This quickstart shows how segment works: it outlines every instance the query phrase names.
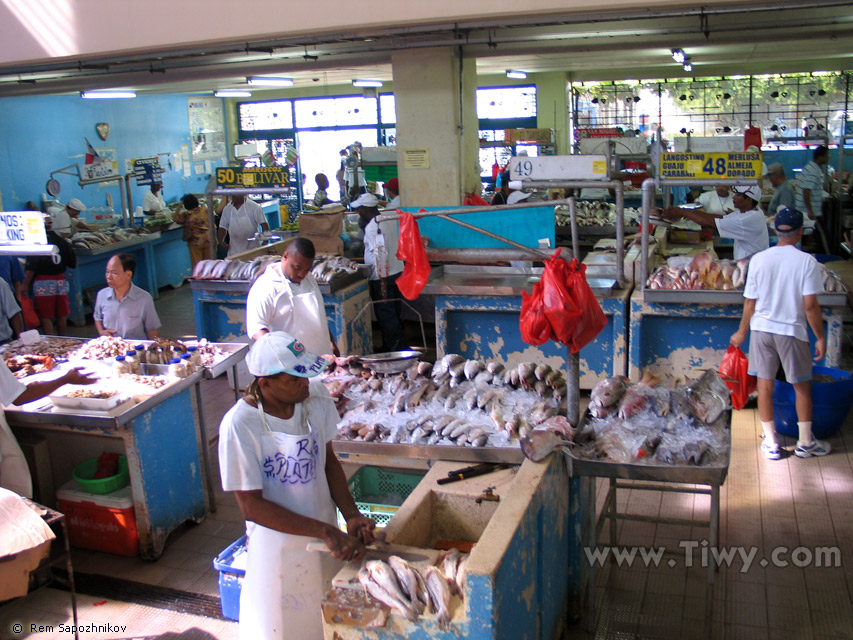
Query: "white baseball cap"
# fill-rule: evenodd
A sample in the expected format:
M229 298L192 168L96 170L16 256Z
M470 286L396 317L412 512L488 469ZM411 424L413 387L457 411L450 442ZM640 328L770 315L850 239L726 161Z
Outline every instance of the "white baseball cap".
M70 208L80 212L86 211L87 207L77 198L73 198L68 202L67 206Z
M755 185L747 187L741 186L736 186L732 188L734 192L752 199L757 203L761 201L762 193L760 187Z
M257 377L273 376L282 373L287 373L294 376L307 378L314 377L325 371L329 364L327 360L315 354L308 352L302 344L292 336L284 332L276 331L265 334L258 339L251 348L246 358L247 367L250 373Z
M374 195L370 193L362 193L355 200L350 203L351 209L356 209L360 207L378 207L378 198Z
M527 199L532 195L530 192L514 191L509 194L507 198L507 204L513 204Z

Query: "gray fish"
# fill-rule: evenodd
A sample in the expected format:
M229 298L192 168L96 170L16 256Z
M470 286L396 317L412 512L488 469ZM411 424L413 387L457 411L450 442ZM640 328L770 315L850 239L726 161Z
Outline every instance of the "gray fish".
M466 363L464 361L455 364L451 366L449 370L451 377L459 379L464 376L465 367Z
M486 369L491 372L496 376L502 375L505 369L505 367L502 363L494 361L489 361L486 366Z
M423 377L415 386L406 397L405 402L405 410L411 412L418 404L426 389L432 383L427 379Z
M450 353L452 354L447 354L440 359L439 363L446 365L448 368L454 365L467 360L462 355L456 354Z
M562 372L557 369L553 369L545 376L545 382L550 386L554 386L561 383L565 383Z
M387 562L393 571L403 592L413 604L418 602L418 580L416 576L416 572L410 564L398 556L390 556Z
M439 432L442 429L456 418L451 414L443 414L436 419L434 429Z
M490 384L494 378L494 374L486 370L482 370L476 375L472 381L475 386L480 387Z
M368 561L358 573L358 579L370 595L393 609L397 610L406 617L409 621L414 622L418 620L418 613L414 606L407 599L400 589L392 569L385 562L377 561Z
M420 425L423 430L428 434L433 432L434 430L434 423L432 420L428 420L421 425Z
M564 446L567 442L558 436L552 431L545 429L534 429L520 439L520 443L523 454L529 459L534 462L539 462L543 460L558 448Z
M452 432L461 425L466 424L464 419L460 418L457 418L448 423L441 431L442 437L449 437Z
M489 415L499 432L509 428L508 425L503 416L503 414L499 407L494 406L490 412Z
M514 368L512 369L506 369L502 377L504 385L507 386L512 385L512 374L515 370L517 379L517 372Z
M701 442L692 442L685 445L682 452L682 456L687 464L701 465L703 460L709 449L708 444Z
M466 408L470 410L477 406L478 398L478 391L475 387L466 392L463 396L463 404Z
M426 434L425 430L421 427L417 427L411 434L409 438L409 443L415 445L420 444L424 438Z
M518 431L521 424L521 419L519 414L513 413L507 421L506 419L504 428L512 435L518 434Z
M476 406L482 408L484 407L497 396L497 391L490 389L486 389L477 393Z
M478 439L483 436L487 436L486 430L481 427L477 427L470 430L468 433L466 438L469 443L472 443Z
M537 380L541 381L545 380L547 375L552 371L552 367L546 363L542 363L535 367L534 374Z
M456 576L458 564L461 558L460 552L458 548L453 547L444 554L441 559L441 570L444 576L447 580L448 585L452 594L456 593L458 589L456 582Z
M533 387L536 392L540 397L544 398L548 397L550 388L548 386L543 380L539 379L534 383Z
M429 362L418 362L418 372L420 375L427 376L432 372L433 364Z
M488 439L488 434L483 434L475 439L470 443L472 447L480 447L485 446Z
M450 439L456 439L466 433L472 428L469 424L463 422L456 426L449 434Z
M451 390L451 388L448 382L443 382L437 389L434 395L434 399L437 401L442 402L447 398Z
M450 617L449 606L451 595L450 588L446 579L436 567L430 566L424 568L423 577L426 584L432 609L437 615L439 627L444 630L450 630Z
M468 360L464 366L464 373L465 377L469 380L473 380L480 371L484 369L484 365L482 362L475 360Z
M430 434L430 435L426 442L426 445L434 445L438 443L442 437L440 431L437 430Z

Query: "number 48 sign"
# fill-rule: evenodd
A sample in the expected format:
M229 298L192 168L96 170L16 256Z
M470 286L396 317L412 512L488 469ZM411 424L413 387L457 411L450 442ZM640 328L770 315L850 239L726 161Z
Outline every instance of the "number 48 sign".
M663 153L661 159L661 177L675 179L757 179L762 177L762 165L761 154L757 152L700 153Z

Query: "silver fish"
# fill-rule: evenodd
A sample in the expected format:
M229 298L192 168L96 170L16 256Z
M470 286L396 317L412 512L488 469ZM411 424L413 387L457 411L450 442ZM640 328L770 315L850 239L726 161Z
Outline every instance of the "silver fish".
M442 437L440 431L434 431L429 437L426 442L426 445L434 445L438 443Z
M439 431L456 418L451 414L443 414L436 419L434 425L434 430Z
M536 379L540 381L544 381L547 375L552 371L552 367L546 363L542 363L535 367L534 374Z
M484 368L484 364L482 362L475 360L468 360L464 366L464 373L465 377L469 380L473 380L480 371Z
M456 354L447 354L440 359L439 362L440 363L447 366L448 368L454 365L466 360L462 355Z
M441 431L442 437L449 437L452 432L461 425L465 425L465 420L461 418L453 420L446 425Z
M561 384L565 384L565 380L563 375L561 371L557 369L553 369L546 375L545 380L546 384L553 387Z
M491 401L496 397L497 393L494 389L486 389L478 393L476 401L476 406L480 408L484 407Z
M464 377L465 365L466 364L464 361L452 365L449 369L451 377L458 379Z
M622 376L615 376L599 381L592 390L590 396L590 402L601 408L606 408L618 403L628 388L630 383L626 377Z
M427 379L421 379L421 381L417 383L414 389L406 396L405 403L405 409L410 412L418 405L427 387L431 385L431 382Z
M472 428L468 423L462 422L451 431L449 435L450 439L456 439L466 433Z
M426 584L432 610L437 614L438 623L440 628L444 630L450 630L450 618L449 605L451 597L450 588L446 580L439 570L435 567L429 566L423 571L423 577Z
M502 375L505 369L505 367L502 363L493 361L489 361L486 366L486 369L496 375L494 376Z
M457 566L457 570L455 579L458 589L457 591L460 597L464 599L467 583L467 566L470 555L466 553L460 560Z
M518 434L519 428L521 424L521 418L519 414L513 413L507 421L506 419L504 428L512 435Z
M418 601L418 580L416 576L417 573L411 565L403 559L398 556L391 555L388 559L387 563L393 571L404 593L412 603L416 604Z
M534 383L533 387L536 392L540 397L544 398L548 397L550 388L548 386L543 380L539 379Z
M437 401L442 402L447 398L451 390L449 383L445 381L438 387L434 395L434 399Z
M468 432L466 440L467 439L468 443L473 443L480 438L488 435L485 429L481 427L476 427Z
M564 446L567 442L558 436L552 431L545 429L534 429L521 438L520 443L523 454L529 459L534 462L539 462L543 460L558 448Z
M477 406L478 396L478 389L472 388L466 392L463 396L463 404L466 408L470 410Z
M504 420L503 414L499 407L494 406L489 414L490 419L493 421L498 431L502 431L509 428L507 421Z
M368 561L358 573L358 579L368 593L379 601L404 615L409 621L414 622L418 620L418 612L401 591L392 569L382 561Z
M472 441L470 443L472 447L484 447L488 440L488 435L484 433Z
M482 370L476 375L472 381L474 385L478 387L482 387L486 385L491 384L494 378L494 374L486 370Z
M459 549L454 547L449 550L442 556L441 563L441 570L450 588L452 594L456 593L458 589L456 578L457 569L461 556Z
M418 427L412 431L409 439L409 443L415 445L420 444L426 434L425 430L421 427Z
M427 362L418 362L418 372L420 375L427 376L431 373L434 364Z

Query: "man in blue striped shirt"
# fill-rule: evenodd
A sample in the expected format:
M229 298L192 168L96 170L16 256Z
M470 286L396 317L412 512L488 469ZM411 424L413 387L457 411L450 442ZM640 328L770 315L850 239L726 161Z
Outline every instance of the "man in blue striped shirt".
M814 149L813 160L805 166L798 179L798 184L795 194L795 209L806 214L809 219L815 220L822 215L823 190L825 176L824 167L829 161L829 150L827 146L821 146Z

